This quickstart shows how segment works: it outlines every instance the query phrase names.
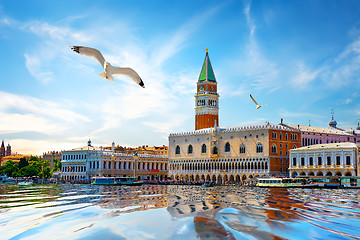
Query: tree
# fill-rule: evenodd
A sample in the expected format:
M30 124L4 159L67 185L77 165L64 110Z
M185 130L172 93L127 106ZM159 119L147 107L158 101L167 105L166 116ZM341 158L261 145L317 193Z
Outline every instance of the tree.
M19 164L19 169L23 169L21 168L28 166L29 164L25 157L22 158L21 157L19 162L18 166Z
M16 175L16 171L17 172L19 168L18 169L18 164L17 164L11 160L9 160L5 163L4 167L3 172L4 173L9 177L12 177Z
M18 171L17 175L20 177L28 177L37 176L38 174L38 169L33 166L28 165L28 166L22 168Z

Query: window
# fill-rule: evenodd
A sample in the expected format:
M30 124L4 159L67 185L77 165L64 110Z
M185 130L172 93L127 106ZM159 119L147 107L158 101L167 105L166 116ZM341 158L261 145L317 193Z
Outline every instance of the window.
M193 152L193 147L194 146L190 145L188 147L188 154L192 154Z
M351 157L350 156L346 156L346 165L351 165Z
M309 164L310 166L314 165L313 162L313 157L310 157L309 160Z
M340 165L341 164L340 161L340 156L336 156L336 165Z
M305 164L305 160L302 156L301 161L301 165L304 166Z
M201 149L201 153L206 153L207 148L206 150L206 144L203 144Z
M230 152L230 144L228 141L225 145L225 152Z
M288 134L286 132L285 136L285 140L288 140Z
M276 145L272 145L271 148L271 153L277 153L277 150Z
M277 138L277 136L276 132L272 132L272 138L275 139Z
M214 147L213 150L213 154L218 154L218 150L217 147Z
M327 156L327 165L331 165L331 157L329 156Z
M243 143L240 147L239 153L245 153L246 149L244 144Z
M263 151L263 145L260 143L258 143L256 147L256 153L262 153Z
M282 133L280 133L279 136L280 140L282 140Z
M179 145L177 145L175 150L175 154L180 154L180 149Z
M283 159L280 159L280 164L283 164Z
M298 147L295 145L293 145L293 149L296 149Z
M322 157L318 157L318 165L322 165Z
M280 144L280 148L282 148L283 147L281 142Z

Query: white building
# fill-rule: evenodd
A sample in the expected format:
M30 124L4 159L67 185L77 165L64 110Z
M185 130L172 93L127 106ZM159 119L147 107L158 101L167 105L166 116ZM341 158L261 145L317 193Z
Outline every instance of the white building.
M95 176L113 176L117 177L132 176L137 176L141 179L158 180L162 180L166 179L168 172L168 156L164 155L150 154L122 153L114 151L115 143L112 144L112 150L106 149L102 147L97 147L91 146L91 141L89 140L87 146L65 151L62 152L62 179L66 181L80 181L89 180Z
M62 167L62 171L61 178L66 181L76 181L89 180L89 176L87 172L87 161L88 157L92 152L101 150L100 148L91 146L91 141L89 140L87 146L68 150L62 152L62 161L61 159Z
M354 143L347 142L341 143L318 144L290 150L290 166L289 168L290 176L294 177L299 175L304 176L357 176L359 167L359 146Z

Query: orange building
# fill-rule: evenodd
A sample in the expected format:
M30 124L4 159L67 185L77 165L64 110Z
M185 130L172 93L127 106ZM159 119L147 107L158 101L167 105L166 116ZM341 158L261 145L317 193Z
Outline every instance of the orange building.
M207 49L206 50L206 55L197 84L197 92L195 96L195 130L213 127L219 124L218 111L219 113L219 102L218 100L219 96L217 92L217 84L214 72L213 71L209 57Z
M269 129L269 137L268 139L269 143L268 147L270 166L270 172L288 172L289 162L289 150L292 149L301 147L301 136L300 131L295 132L285 128L283 129Z

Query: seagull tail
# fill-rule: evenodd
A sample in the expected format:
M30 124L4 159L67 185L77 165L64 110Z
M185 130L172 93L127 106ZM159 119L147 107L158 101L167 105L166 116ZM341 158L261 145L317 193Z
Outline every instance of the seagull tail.
M106 73L104 72L100 73L99 75L101 78L106 79Z

